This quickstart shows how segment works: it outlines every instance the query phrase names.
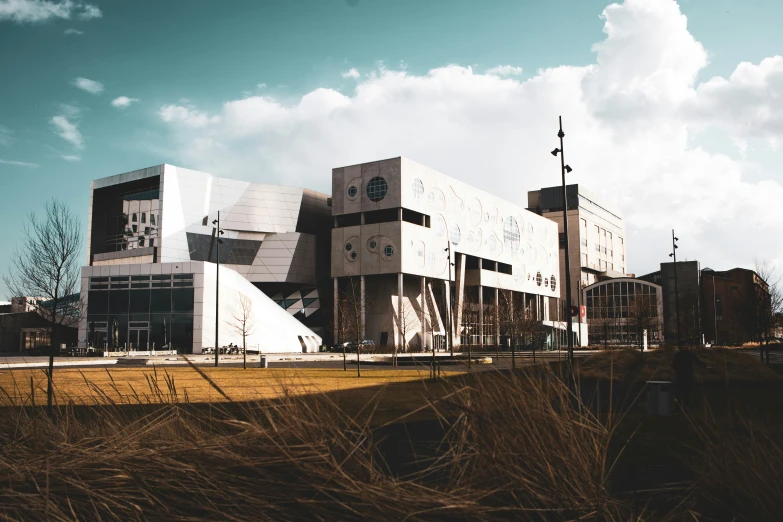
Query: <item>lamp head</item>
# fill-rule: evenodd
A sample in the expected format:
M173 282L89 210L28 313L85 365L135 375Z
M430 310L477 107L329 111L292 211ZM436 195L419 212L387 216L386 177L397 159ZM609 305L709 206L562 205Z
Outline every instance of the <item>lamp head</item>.
M551 153L553 156L557 156L559 152L561 152L559 148L555 148Z
M572 172L573 169L568 165L565 165L565 169L566 173L568 173Z
M213 225L217 225L217 220L213 220L212 223Z
M559 130L557 135L559 138L563 138L565 135L565 133L561 130L563 129Z
M675 254L671 253L670 252L669 257L673 257L673 255Z

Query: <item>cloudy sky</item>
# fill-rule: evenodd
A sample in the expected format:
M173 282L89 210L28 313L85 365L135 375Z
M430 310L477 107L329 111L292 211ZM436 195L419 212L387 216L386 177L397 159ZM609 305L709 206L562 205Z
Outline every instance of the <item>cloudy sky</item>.
M0 273L5 270L27 214L55 196L71 204L86 222L89 180L166 162L243 180L308 186L328 193L332 167L402 155L525 206L527 190L559 183L559 162L548 153L556 145L557 116L564 117L567 161L574 169L570 178L619 206L627 219L628 270L640 274L655 270L670 250L670 230L675 228L680 239L679 255L715 269L752 265L755 257L783 265L783 170L783 31L783 1L767 0L629 0L615 4L597 0L488 0L301 0L155 1L0 0L0 206L6 231L0 238Z

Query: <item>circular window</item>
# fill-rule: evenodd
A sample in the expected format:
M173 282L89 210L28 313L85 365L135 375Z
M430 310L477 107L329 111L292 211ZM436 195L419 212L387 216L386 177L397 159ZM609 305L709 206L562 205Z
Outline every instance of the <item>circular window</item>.
M445 209L445 196L440 190L436 189L432 190L428 193L428 203L433 206L441 210Z
M434 253L429 253L427 256L427 264L431 266L434 266L435 262L435 257Z
M348 196L352 198L356 197L358 191L357 187L352 185L353 186L349 186L347 192Z
M377 246L377 242L373 239L371 239L368 244L369 248L371 249L375 249Z
M345 246L346 251L350 252L352 249L353 248L352 243L348 242Z
M548 278L545 278L544 281L544 286L546 289L549 285L549 281Z
M554 275L553 274L550 278L550 287L552 291L555 291L557 287L556 283L556 279Z
M391 257L393 255L394 251L394 250L393 246L389 245L387 245L384 250L384 252L387 257Z
M357 254L355 251L353 253L352 251L350 255L351 259L355 260L357 258Z
M471 223L476 226L480 224L482 219L482 209L480 201L476 198L473 198L470 203L468 208L468 212L470 216Z
M469 231L467 238L468 243L470 247L474 250L478 250L481 246L482 242L482 234L480 229L475 229Z
M497 238L495 234L491 234L488 240L488 245L490 252L491 252L495 253L498 248L498 242Z
M450 236L451 243L454 245L458 245L460 241L461 237L461 232L459 227L456 223L452 225Z
M503 226L504 236L504 241L513 253L514 252L518 251L520 244L520 233L518 225L514 217L509 216L505 221Z
M413 180L412 186L413 194L416 199L422 199L424 194L424 190L423 183L420 179L417 178Z
M542 276L540 272L537 272L536 277L536 282L537 286L541 286L542 284Z
M367 186L367 195L370 200L374 202L377 202L381 200L387 195L388 189L388 185L385 179L381 177L373 177L369 182Z
M435 217L435 222L433 225L434 230L437 237L441 238L446 235L446 224L444 218L439 215Z

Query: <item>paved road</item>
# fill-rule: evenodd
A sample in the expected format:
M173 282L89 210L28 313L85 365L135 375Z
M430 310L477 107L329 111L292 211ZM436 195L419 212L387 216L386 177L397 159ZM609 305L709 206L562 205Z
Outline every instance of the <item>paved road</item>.
M98 357L87 358L71 357L59 357L55 359L55 367L81 368L114 366L119 367L139 367L147 365L164 366L186 366L190 362L199 366L211 366L215 363L213 356L207 355L108 358ZM343 368L343 354L335 353L312 353L310 354L266 354L268 368ZM471 368L482 369L510 368L512 364L512 353L501 351L498 358L495 351L471 353L472 361ZM48 367L48 357L0 357L0 371ZM396 369L409 369L419 366L429 366L431 354L400 354L398 358L401 364ZM390 355L362 355L361 359L367 368L376 368L391 369ZM441 369L452 371L466 371L468 366L466 361L456 362L449 360L448 353L439 353L435 355L441 362ZM223 367L243 367L242 355L222 355L218 363ZM535 354L535 362L551 361L565 358L567 353L554 351L539 352ZM520 365L530 364L534 362L533 352L517 352L514 363ZM259 355L247 355L247 366L259 366ZM357 354L346 354L346 361L349 367L355 368ZM579 350L574 352L576 357L583 357L593 352ZM490 364L479 364L479 359L490 358ZM467 353L454 355L466 357Z

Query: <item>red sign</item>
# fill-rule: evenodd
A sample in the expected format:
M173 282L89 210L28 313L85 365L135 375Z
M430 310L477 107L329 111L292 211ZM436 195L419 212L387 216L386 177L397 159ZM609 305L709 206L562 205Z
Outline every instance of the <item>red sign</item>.
M582 322L586 317L586 306L582 305L581 307L580 305L580 322Z

